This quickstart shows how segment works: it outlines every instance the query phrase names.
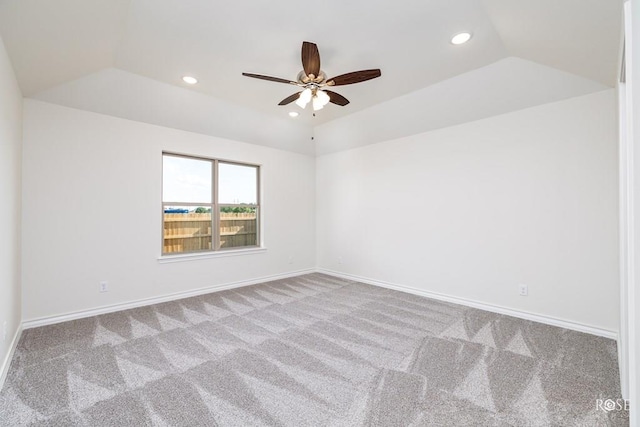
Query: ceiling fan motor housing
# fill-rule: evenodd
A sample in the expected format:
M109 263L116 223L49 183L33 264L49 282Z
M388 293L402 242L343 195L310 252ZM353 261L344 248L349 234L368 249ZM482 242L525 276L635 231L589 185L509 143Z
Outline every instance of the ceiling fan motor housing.
M326 82L326 74L321 69L319 73L315 78L311 79L303 70L298 74L297 79L301 84L307 84L312 82L315 83L322 84Z

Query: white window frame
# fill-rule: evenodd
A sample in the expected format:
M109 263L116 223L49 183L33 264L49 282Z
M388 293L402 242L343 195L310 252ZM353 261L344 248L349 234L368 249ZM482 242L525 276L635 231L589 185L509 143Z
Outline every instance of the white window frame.
M164 167L162 171L162 181L160 198L161 216L160 248L161 254L159 260L171 261L176 260L206 258L211 256L230 255L239 255L246 253L261 252L265 249L262 245L261 234L261 220L262 216L261 205L261 165L257 164L192 155L167 151L162 151L162 157L169 156L211 162L212 167L211 186L211 203L165 201L163 196L164 174ZM193 206L196 205L211 209L211 249L181 252L164 252L165 231L164 216L165 206ZM219 189L219 163L250 167L256 168L256 205L218 203ZM256 245L221 248L220 243L221 238L220 227L220 210L224 207L250 207L256 209Z

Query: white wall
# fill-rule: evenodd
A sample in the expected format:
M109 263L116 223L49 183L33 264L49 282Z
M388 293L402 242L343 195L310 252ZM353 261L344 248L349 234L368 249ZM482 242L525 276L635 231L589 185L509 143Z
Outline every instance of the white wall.
M310 156L102 115L27 99L24 106L23 221L23 271L24 319L28 320L212 286L311 268L315 265L315 226L314 159ZM262 164L263 208L264 218L263 233L267 251L262 253L167 264L158 264L161 238L161 155L163 150ZM98 282L109 280L110 292L98 293Z
M318 267L347 274L562 319L612 331L618 330L618 248L616 100L614 90L608 90L448 128L318 157L316 165L317 249ZM519 297L517 284L529 285L529 297Z
M640 186L640 113L640 59L640 0L630 0L629 4L625 5L625 13L630 13L625 17L627 28L627 37L625 41L627 45L626 50L629 55L626 59L627 81L627 105L628 131L627 138L629 138L632 149L630 153L631 183L633 191L629 201L631 208L629 220L630 224L628 237L631 241L630 246L632 250L630 260L633 264L630 269L633 272L629 282L627 311L628 333L629 397L631 410L630 417L630 427L636 427L640 425L640 364L640 329L638 322L640 315L640 259L637 254L640 247L640 213L638 193Z
M620 323L618 339L618 355L622 396L625 398L629 398L630 372L630 333L629 288L633 281L634 272L633 237L631 232L633 200L633 171L631 158L633 150L629 124L632 120L630 104L631 98L626 82L631 80L631 52L632 44L629 3L625 3L624 8L624 25L621 32L621 38L620 55L618 63L626 78L616 84L618 99L619 147L619 209L620 213L619 226L620 254Z
M20 324L21 316L20 263L20 217L21 195L21 161L22 139L22 96L3 43L0 38L0 201L0 223L3 227L2 238L0 238L0 376L9 352L11 342L15 336ZM6 338L4 338L2 328L6 321Z

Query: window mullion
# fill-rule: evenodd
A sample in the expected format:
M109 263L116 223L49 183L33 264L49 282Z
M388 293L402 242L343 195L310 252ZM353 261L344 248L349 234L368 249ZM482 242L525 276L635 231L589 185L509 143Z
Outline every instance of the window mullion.
M218 178L219 177L218 170L218 160L214 160L212 170L212 203L213 207L212 212L212 234L213 240L212 242L213 250L216 251L220 249L220 212L218 201L219 187Z

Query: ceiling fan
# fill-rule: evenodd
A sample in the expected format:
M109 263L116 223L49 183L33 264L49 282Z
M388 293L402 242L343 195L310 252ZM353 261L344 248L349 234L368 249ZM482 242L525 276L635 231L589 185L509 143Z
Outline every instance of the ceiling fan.
M329 102L341 106L347 105L350 101L338 93L325 89L329 87L352 84L370 80L381 76L381 69L373 69L357 71L344 74L328 79L320 67L320 55L316 44L305 41L302 45L301 53L303 69L298 75L296 81L250 73L242 73L244 76L298 86L303 90L284 99L277 105L287 105L294 101L303 109L311 101L314 111L320 110Z

